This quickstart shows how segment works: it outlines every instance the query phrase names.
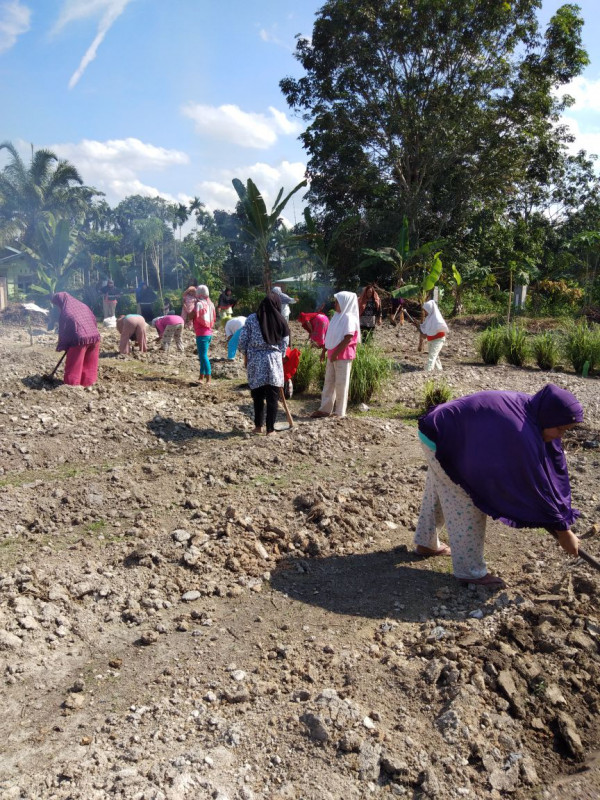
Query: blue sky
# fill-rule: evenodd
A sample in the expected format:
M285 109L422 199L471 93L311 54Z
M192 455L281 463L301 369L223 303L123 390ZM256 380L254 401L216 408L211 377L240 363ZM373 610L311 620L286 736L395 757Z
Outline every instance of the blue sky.
M184 202L197 195L210 208L234 208L236 198L230 179L252 177L271 202L280 186L290 189L303 178L307 158L297 139L302 123L291 115L277 84L282 77L302 74L293 56L295 34L310 36L315 14L323 3L309 0L0 0L0 140L11 140L27 154L30 146L49 147L78 167L86 183L104 191L111 206L129 194L139 193ZM581 0L580 5L585 20L584 41L592 63L569 90L578 103L566 115L580 147L600 154L600 6L597 0ZM539 19L545 22L562 3L557 0L544 0ZM285 212L292 223L300 216L301 201L296 199Z

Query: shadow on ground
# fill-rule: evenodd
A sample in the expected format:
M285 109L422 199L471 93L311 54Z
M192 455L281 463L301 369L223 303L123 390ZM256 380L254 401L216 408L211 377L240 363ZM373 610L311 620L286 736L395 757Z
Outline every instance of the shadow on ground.
M37 374L37 375L26 376L21 379L22 384L28 388L34 390L44 390L46 391L55 389L63 385L63 381L62 378L50 377L47 375L41 375Z
M219 431L213 428L198 428L193 426L187 422L180 422L168 417L158 417L149 421L147 425L149 432L163 441L178 442L199 438L219 440L226 440L232 438L238 438L245 435L246 431L239 430Z
M433 617L432 609L442 602L435 594L444 587L457 592L457 583L450 573L417 568L422 561L403 546L390 550L312 559L283 559L271 575L271 585L273 589L299 601L339 614L379 619L392 618L409 622L425 621ZM440 566L445 565L450 560L440 559Z

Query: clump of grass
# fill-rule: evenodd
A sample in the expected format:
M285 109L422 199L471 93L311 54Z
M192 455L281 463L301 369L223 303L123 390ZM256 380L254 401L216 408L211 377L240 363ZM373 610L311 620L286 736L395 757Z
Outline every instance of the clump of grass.
M521 367L526 363L529 353L529 349L526 332L522 327L515 325L511 325L506 328L503 333L503 343L504 355L508 363L514 366Z
M389 380L392 369L390 360L384 357L383 352L380 348L372 344L359 344L356 353L356 358L353 363L350 380L349 397L350 404L355 405L368 402L375 394L379 392L384 384Z
M497 365L502 357L504 350L504 334L501 328L493 327L484 331L478 339L477 343L478 351L484 363L488 365Z
M585 321L572 326L567 332L565 340L565 354L576 373L581 374L586 363L589 362L589 371L592 372L596 364L600 362L600 332L596 329L591 329Z
M443 378L439 383L432 377L425 382L423 389L423 408L425 412L438 405L447 402L452 399L452 391Z
M293 379L294 393L300 394L308 390L311 384L315 380L318 370L318 361L320 352L314 348L306 345L301 351L298 367Z
M547 331L533 338L531 347L534 358L539 368L543 370L551 370L555 368L559 361L560 355L560 348L557 336L549 331Z

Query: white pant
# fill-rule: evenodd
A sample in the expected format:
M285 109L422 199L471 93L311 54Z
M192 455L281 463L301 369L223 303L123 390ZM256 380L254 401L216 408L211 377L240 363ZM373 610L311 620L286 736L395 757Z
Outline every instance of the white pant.
M414 538L414 544L437 550L440 546L438 531L445 522L451 547L454 576L461 579L484 577L487 573L487 567L483 557L487 516L476 507L465 491L451 480L438 461L433 450L423 444L422 447L428 466L426 481L419 518Z
M327 358L325 377L321 401L320 411L330 414L335 410L335 416L344 417L346 413L352 364L352 360L340 360L332 361Z
M426 372L430 372L435 369L442 370L442 366L439 357L440 352L445 343L445 337L440 337L442 338L432 340L428 342L428 359L426 368Z

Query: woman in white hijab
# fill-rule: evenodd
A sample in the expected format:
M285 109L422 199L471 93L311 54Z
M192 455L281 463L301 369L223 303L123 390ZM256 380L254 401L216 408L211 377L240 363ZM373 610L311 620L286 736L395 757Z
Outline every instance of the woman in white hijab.
M442 370L442 367L439 356L441 350L444 345L446 334L450 331L438 307L437 303L433 300L428 300L423 305L423 309L426 316L419 329L420 330L422 339L427 339L428 343L428 360L426 368L426 372L430 372L435 369Z
M327 417L331 415L342 417L346 416L352 362L356 356L356 348L360 338L360 323L357 294L344 291L335 294L335 311L328 328L321 358L328 357L320 408L310 416L314 418Z

